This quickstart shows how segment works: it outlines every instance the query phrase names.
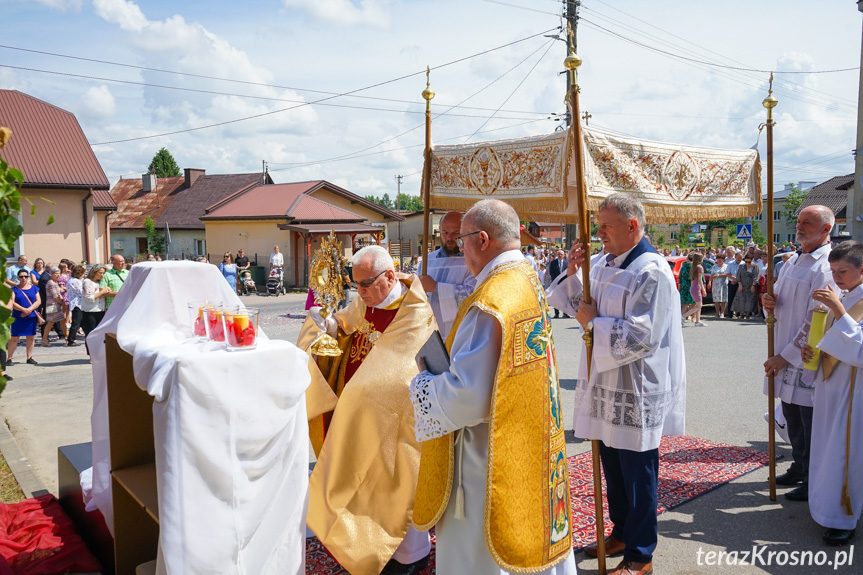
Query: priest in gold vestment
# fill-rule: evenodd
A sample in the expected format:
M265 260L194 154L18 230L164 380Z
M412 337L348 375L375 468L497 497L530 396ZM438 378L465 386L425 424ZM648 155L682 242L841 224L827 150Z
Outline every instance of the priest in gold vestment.
M432 311L418 278L395 272L390 255L380 246L367 246L353 256L353 272L359 295L347 308L322 319L318 308L312 308L299 336L298 347L308 351L324 331L336 338L343 355L336 357L311 357L309 368L313 378L307 394L310 434L318 461L310 477L307 525L351 575L416 574L424 567L431 547L428 534L411 528L420 453L419 443L415 440L413 410L408 393L409 382L418 371L414 357L436 327Z
M476 279L476 290L462 303L446 343L451 359L449 370L439 375L423 370L411 382L411 399L414 404L417 438L424 442L413 520L420 530L437 525L436 570L437 575L505 575L509 573L541 573L545 575L575 575L565 439L553 338L544 291L534 270L520 251L520 220L512 207L496 199L479 201L463 216L458 243L469 271Z

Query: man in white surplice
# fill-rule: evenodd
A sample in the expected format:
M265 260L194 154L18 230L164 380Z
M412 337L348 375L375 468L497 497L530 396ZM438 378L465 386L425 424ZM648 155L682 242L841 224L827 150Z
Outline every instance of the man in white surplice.
M818 372L814 398L809 494L810 514L816 522L827 529L822 537L827 544L837 546L847 545L853 538L863 505L863 452L856 443L863 435L863 323L863 245L855 241L845 241L832 250L829 259L834 281L845 294L828 289L814 290L812 298L831 310L835 324L828 315L827 331L817 346L822 352L821 368ZM805 362L813 357L813 349L806 344L801 355Z
M639 201L629 194L615 193L603 200L596 215L597 231L607 257L591 259L591 305L583 303L583 286L579 267L586 258L580 242L571 247L567 272L558 277L547 290L549 304L575 316L583 328L593 330L592 373L587 373L586 350L583 346L575 396L574 433L576 437L599 440L602 464L607 486L608 507L614 528L604 545L608 556L624 552L624 560L613 573L647 573L652 567L652 557L658 540L657 507L658 449L662 435L684 434L685 398L685 365L678 291L667 262L652 247L644 236L645 212ZM596 544L585 549L588 555L596 556Z
M411 396L417 421L417 438L422 441L458 432L460 446L458 470L452 486L463 488L463 510L457 510L459 497L453 496L436 526L437 542L436 568L439 575L507 575L508 571L499 566L489 552L485 532L487 473L489 462L489 417L500 359L503 334L501 325L492 312L485 313L475 306L466 313L457 330L450 350L451 370L437 376L423 370L411 383ZM525 260L519 248L519 218L511 207L497 200L483 200L469 210L464 217L458 242L468 268L476 278L477 289L496 268ZM535 572L547 575L576 575L573 553L569 551L564 559L548 569Z
M781 486L800 485L785 495L791 501L804 501L808 499L808 477L812 428L814 380L805 378L801 353L803 346L807 343L813 309L821 305L810 297L814 290L829 286L838 291L831 274L828 259L831 247L829 235L835 220L832 210L824 206L814 205L801 210L796 224L797 239L802 248L783 265L774 288L774 296L763 294L762 299L765 312L773 309L776 320L774 336L777 354L765 360L764 394L768 393L768 376L773 373L776 396L780 399L792 450L792 463L785 473L776 477L776 484Z
M446 339L451 329L460 305L474 290L476 280L467 269L463 255L459 249L456 240L460 233L462 214L454 211L446 213L440 221L441 248L428 254L427 274L420 277L424 289L429 295L429 300L442 337Z

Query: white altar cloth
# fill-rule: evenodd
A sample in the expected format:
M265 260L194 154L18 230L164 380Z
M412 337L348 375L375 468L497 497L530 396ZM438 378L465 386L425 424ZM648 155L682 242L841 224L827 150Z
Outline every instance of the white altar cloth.
M132 355L136 384L154 397L154 427L160 518L158 573L304 573L305 521L307 500L308 438L304 393L309 383L306 355L289 342L269 341L261 331L257 350L226 352L221 344L190 341L191 328L187 303L204 299L239 305L239 300L214 266L188 262L137 263L99 327L88 336L94 372L94 406L91 421L93 436L93 499L113 531L104 336L116 332L120 347Z

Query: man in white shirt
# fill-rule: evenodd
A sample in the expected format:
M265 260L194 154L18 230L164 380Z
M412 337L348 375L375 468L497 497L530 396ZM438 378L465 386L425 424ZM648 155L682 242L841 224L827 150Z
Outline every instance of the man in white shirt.
M538 264L536 258L536 249L534 245L529 245L527 249L527 253L525 257L528 261L536 273L538 270Z
M271 273L274 268L282 269L284 265L284 257L282 253L280 253L280 249L278 245L275 245L269 259Z
M27 267L28 257L22 254L18 258L17 263L8 267L6 271L6 284L13 287L18 285L17 274L19 270L25 270L29 273L32 273L32 268Z
M454 321L460 305L474 290L476 283L474 276L468 271L464 258L457 244L462 218L462 213L453 211L444 215L440 222L441 247L428 255L427 274L420 277L424 289L429 296L429 301L432 307L442 338L446 339Z
M833 212L825 206L815 205L802 209L796 222L797 240L802 244L801 249L784 264L774 289L774 297L763 293L762 300L765 312L775 311L775 348L779 352L764 362L765 374L774 376L776 394L781 400L792 450L793 462L786 472L776 478L776 484L786 486L802 484L785 495L791 501L807 501L809 461L812 428L814 383L805 378L801 353L803 346L807 343L813 310L819 305L811 296L814 290L830 287L835 291L839 290L833 281L828 259L831 248L829 234L835 221ZM768 392L768 377L764 377L764 394Z
M668 263L644 238L645 214L643 206L631 194L615 193L606 197L595 214L599 236L608 255L588 262L580 243L576 243L570 252L568 270L549 287L548 296L551 304L573 314L585 330L593 332L592 368L587 372L587 349L583 347L576 387L573 431L576 437L600 441L600 455L607 488L608 509L614 528L605 545L607 555L624 554L623 561L611 575L652 573L652 558L658 542L657 495L659 461L658 448L663 435L684 434L686 375L678 291ZM584 302L580 265L590 265L590 305ZM588 555L597 556L594 544L585 550Z

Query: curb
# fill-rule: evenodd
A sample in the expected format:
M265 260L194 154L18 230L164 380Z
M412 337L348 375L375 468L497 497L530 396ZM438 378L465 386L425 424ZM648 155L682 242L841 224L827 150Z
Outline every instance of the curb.
M39 496L49 493L26 457L21 450L5 421L0 424L0 449L10 469L24 494L27 498Z

